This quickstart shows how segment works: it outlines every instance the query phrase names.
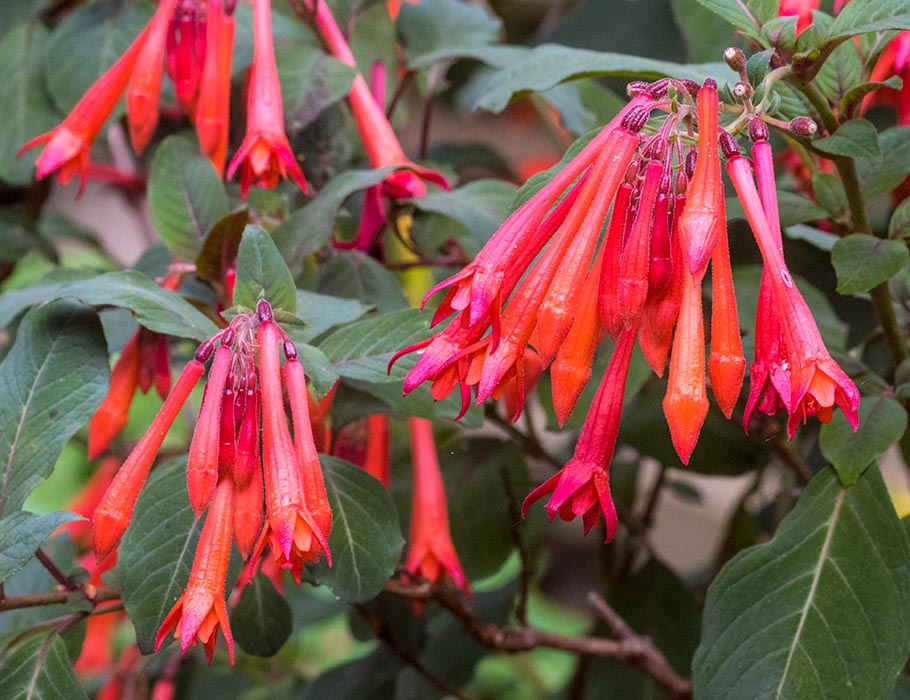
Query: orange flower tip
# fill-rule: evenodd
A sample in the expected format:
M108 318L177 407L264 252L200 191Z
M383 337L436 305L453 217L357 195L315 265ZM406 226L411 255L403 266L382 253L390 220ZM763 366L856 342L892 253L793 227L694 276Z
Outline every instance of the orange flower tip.
M218 474L216 470L209 468L195 468L187 470L187 483L189 498L195 516L198 520L208 506L214 492L217 481Z
M96 562L100 563L109 555L115 551L129 524L129 517L126 513L114 512L104 509L96 509L92 517L93 539L93 547L95 552Z
M591 367L580 367L564 362L558 358L551 369L553 404L554 410L560 427L562 427L571 415L584 388L591 375Z
M739 398L743 380L746 362L745 357L730 355L717 356L713 354L709 356L708 371L713 393L718 404L726 418L730 419L735 405Z
M44 133L33 138L28 141L19 148L16 153L16 160L20 159L24 154L27 151L41 144L46 143L52 138L54 132L53 130Z
M671 433L672 442L683 464L687 465L697 443L699 435L708 411L708 400L704 397L689 397L679 394L666 396L663 406Z

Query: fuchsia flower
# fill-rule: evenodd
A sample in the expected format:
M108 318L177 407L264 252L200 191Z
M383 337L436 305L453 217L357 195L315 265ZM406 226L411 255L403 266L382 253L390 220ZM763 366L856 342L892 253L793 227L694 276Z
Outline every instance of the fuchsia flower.
M227 177L231 178L240 167L241 198L245 198L254 183L269 188L274 187L279 178L291 177L304 192L308 192L308 187L301 170L290 148L284 127L281 91L275 62L272 36L270 0L253 0L254 22L254 56L249 80L247 110L247 127L245 139L228 166Z
M414 479L410 532L405 568L410 576L429 580L435 584L450 583L470 595L470 584L463 571L451 537L445 491L436 452L431 420L419 418L408 418Z
M819 9L820 4L820 0L780 0L778 16L782 17L787 16L797 16L797 35L812 23L812 11Z

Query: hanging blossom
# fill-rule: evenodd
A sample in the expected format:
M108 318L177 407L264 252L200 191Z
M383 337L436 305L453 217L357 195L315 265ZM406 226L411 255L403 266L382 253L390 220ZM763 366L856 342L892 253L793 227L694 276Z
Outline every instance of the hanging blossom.
M230 633L224 609L225 580L232 539L248 565L248 580L265 557L278 569L289 570L299 584L304 563L317 561L324 555L331 566L328 539L333 520L309 420L305 374L294 346L274 319L269 303L261 299L255 312L236 316L226 328L199 346L192 360L185 366L144 436L120 467L95 508L92 519L95 556L100 561L114 553L131 520L135 504L164 437L211 360L207 384L188 455L187 488L190 504L198 519L208 510L188 587L163 624L156 641L160 646L169 630L175 628L183 651L198 638L211 658L215 631L219 626L230 644ZM293 437L288 427L282 391L287 388Z
M730 153L732 137L720 128L717 84L663 79L654 83L630 83L631 101L565 167L506 220L471 264L430 291L445 291L431 324L455 317L431 338L396 353L421 352L404 383L404 394L429 381L433 398L442 399L458 388L464 406L503 396L520 410L526 392L542 369L550 367L554 407L560 424L567 420L590 377L595 350L605 334L615 339L613 354L588 412L572 460L528 496L523 509L548 494L547 513L568 520L580 515L588 532L604 514L608 541L616 531L618 520L609 487L609 468L617 437L630 358L636 339L651 368L661 377L669 363L667 390L663 405L672 441L683 464L690 461L709 407L708 386L725 416L731 417L740 394L745 368L727 241L721 150L765 257L766 273L759 309L759 333L747 414L788 410L790 433L810 415L829 421L834 404L840 406L855 427L859 393L825 350L813 318L784 266L779 240L778 216L770 149L766 137L756 139L757 190L750 161ZM710 266L712 281L710 353L706 353L702 282ZM733 50L725 56L733 67L741 53ZM745 173L760 195L747 192Z

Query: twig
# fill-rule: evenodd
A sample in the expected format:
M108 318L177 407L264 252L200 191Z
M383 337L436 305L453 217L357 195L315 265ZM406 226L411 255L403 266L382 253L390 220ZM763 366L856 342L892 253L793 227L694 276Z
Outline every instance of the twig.
M500 474L508 504L510 521L510 530L514 544L519 554L520 564L519 587L515 610L515 617L521 625L527 625L527 604L532 573L532 567L529 554L524 544L524 534L523 519L514 490L505 465L500 465Z
M677 674L662 655L647 638L638 636L631 632L617 640L585 636L572 636L551 632L527 625L517 627L496 625L483 620L468 607L463 598L445 589L435 587L428 582L409 585L396 581L389 581L384 588L387 592L414 600L426 601L433 600L449 611L468 634L488 649L504 653L526 652L539 647L550 648L579 654L612 658L638 668L671 693L674 700L687 700L691 698L691 682Z
M70 600L70 596L77 591L57 590L51 592L14 596L6 596L0 603L0 612L8 610L61 604L65 604ZM96 606L102 603L120 598L120 592L111 588L101 587L91 591L87 589L82 591L84 598Z
M434 94L440 78L440 70L439 66L435 66L429 70L427 78L427 97L423 109L418 156L421 159L426 159L428 150L430 125L434 103Z
M61 584L68 587L70 583L68 578L52 560L48 556L40 547L35 552L35 557L56 580Z

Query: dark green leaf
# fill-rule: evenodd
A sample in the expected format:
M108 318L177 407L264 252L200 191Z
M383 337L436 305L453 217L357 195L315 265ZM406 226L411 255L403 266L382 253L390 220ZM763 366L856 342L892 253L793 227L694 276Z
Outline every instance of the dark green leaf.
M865 197L869 199L888 193L900 184L910 171L910 128L898 126L882 131L879 137L880 149L883 155L881 162L865 161L861 160L856 163L860 183Z
M140 323L151 330L173 336L191 338L202 341L217 333L218 329L214 323L188 303L177 293L161 288L145 275L131 271L119 271L87 278L64 281L44 281L32 286L5 292L0 298L0 325L7 325L26 308L44 301L65 298L75 298L87 304L97 306L118 306L129 309Z
M529 92L535 91L540 92L548 90L565 81L582 77L605 76L633 76L649 79L670 76L701 81L708 77L722 79L730 76L730 69L724 63L715 63L691 65L677 64L643 57L578 49L549 44L545 44L535 48L524 57L492 75L481 88L479 99L474 106L496 113L500 112L512 101Z
M403 295L400 281L396 275L370 256L356 250L346 250L340 252L330 260L319 267L318 292L342 298L356 299L383 312L406 308L410 305Z
M280 79L286 128L291 133L303 130L314 121L328 107L346 97L355 74L354 69L338 60L325 54L321 49L298 42L276 43L275 57Z
M770 697L799 700L831 700L887 697L910 650L910 631L904 623L910 613L910 545L877 469L870 469L853 487L843 488L832 469L825 469L807 486L794 510L784 519L771 542L745 549L725 566L708 591L701 642L693 663L695 696L703 700Z
M295 700L395 700L396 677L402 667L402 661L391 650L381 645L376 651L361 659L336 666L326 671L306 686L302 693L297 696Z
M839 103L841 111L846 112L868 94L882 88L889 88L893 90L899 90L902 85L902 79L896 76L892 76L884 81L876 82L863 82L850 87Z
M697 0L672 0L671 4L676 24L679 27L685 41L688 59L692 61L712 61L722 54L723 50L733 44L741 44L733 41L730 27L725 22L718 22L714 13L705 7Z
M230 614L230 623L234 639L243 650L252 655L263 657L270 657L277 653L291 634L291 610L287 602L265 575L258 573L249 584L244 587L239 600Z
M226 269L234 266L236 255L243 232L249 220L249 210L242 208L222 217L213 227L205 239L196 260L197 275L214 283L224 284Z
M889 0L885 3L878 0L855 0L842 8L831 27L829 36L829 40L845 37L850 37L860 34L891 29L910 29L910 2L906 0Z
M16 262L28 253L34 251L39 253L47 259L55 263L59 262L57 254L50 242L39 232L38 223L17 209L5 209L0 209L0 261L11 262Z
M72 109L90 87L124 52L150 17L150 5L100 2L81 5L73 11L53 30L47 49L45 63L45 79L47 91L61 112L66 113Z
M148 206L151 219L168 249L178 258L184 260L194 260L199 255L203 241L222 217L228 214L229 207L226 193L220 177L209 160L198 153L198 148L189 140L176 135L164 140L157 149L152 161L148 185Z
M9 71L4 80L0 82L0 114L5 115L0 127L0 179L15 184L26 184L32 180L35 161L41 151L40 146L28 151L19 159L15 158L17 151L27 141L53 128L60 118L43 84L41 71L49 32L40 24L19 24L3 37L0 47L0 64L7 66Z
M867 291L892 277L904 268L910 261L910 254L904 241L887 240L864 234L852 234L837 241L832 250L831 260L837 274L838 282L837 291L843 294L853 294Z
M822 453L836 470L841 481L846 486L852 485L876 458L901 438L907 426L907 415L899 402L889 397L864 398L859 408L859 427L855 433L842 412L837 412L829 423L821 427L819 443Z
M748 37L757 37L764 23L777 16L776 7L771 12L771 6L776 4L767 0L754 0L750 2L742 2L738 0L698 0L701 4L715 13L725 20L739 29Z
M813 188L819 205L833 218L843 218L849 208L844 188L840 179L833 174L822 172L816 172L812 178Z
M861 82L863 69L857 46L852 42L844 42L835 49L827 59L816 77L816 82L826 97L833 102L837 102L844 98L849 91ZM841 134L843 128L851 124L852 120L839 127L835 135ZM869 141L869 134L863 134L861 139L864 143ZM874 134L875 150L878 150L877 134ZM849 139L849 130L845 136Z
M74 433L88 421L107 392L109 371L106 346L97 315L90 308L67 301L58 301L38 307L25 316L19 328L14 345L0 366L0 466L0 516L19 510L33 488L50 476L62 448Z
M828 212L811 200L792 192L786 191L778 191L778 198L780 222L783 228L788 228L798 224L827 218ZM742 219L746 218L741 204L736 196L726 199L726 211L728 220Z
M910 238L910 199L905 199L895 208L890 220L888 230L888 237L894 239L905 239Z
M333 564L330 568L324 559L310 568L317 582L328 586L337 597L352 603L367 601L377 595L394 570L399 558L403 541L398 524L398 516L390 495L380 482L355 465L337 458L320 455L327 491L333 514L333 523L329 543Z
M588 78L562 83L540 94L559 112L561 123L572 134L581 134L601 126L611 120L626 104L626 97L620 97L603 86L598 79Z
M0 583L4 582L23 568L34 555L36 549L60 526L83 518L75 513L60 511L43 515L37 515L24 511L18 511L0 520Z
M897 683L892 696L892 700L910 700L910 677L902 676L897 679Z
M834 155L841 155L859 159L880 160L882 155L878 140L878 132L870 122L864 119L856 118L844 123L830 136L814 140L812 144L817 150Z
M317 398L321 398L329 392L338 380L339 376L329 360L321 350L311 345L304 343L297 343L298 358L305 368L306 375L309 380L309 386L315 394Z
M428 317L413 308L370 316L350 324L332 333L320 344L320 348L327 356L341 376L370 382L401 383L406 373L418 359L412 355L404 357L395 364L389 374L388 364L394 354L399 350L428 337Z
M341 298L298 289L297 294L297 316L307 325L294 336L304 341L312 341L334 327L352 322L360 318L369 311L369 307L354 299Z
M239 246L237 258L237 273L233 301L235 305L254 309L259 298L267 299L273 307L293 313L296 309L296 289L293 277L268 232L259 226L248 225L244 230Z
M116 578L126 610L135 629L137 643L144 654L154 651L156 633L166 615L181 595L188 581L203 521L195 518L187 496L185 476L186 457L171 460L155 469L149 478L137 502L132 522L120 545Z
M346 200L354 193L383 181L388 174L396 169L393 165L386 168L374 170L348 170L334 177L322 188L317 197L296 212L292 216L273 231L273 237L279 249L292 266L297 266L307 256L321 249L330 240L339 211Z
M88 700L88 696L76 676L63 639L57 634L53 633L47 636L39 634L31 635L14 647L0 662L0 685L5 700Z
M450 59L455 53L468 55L477 47L482 47L496 42L502 29L502 21L481 7L469 5L455 0L423 0L417 4L406 3L401 6L397 27L405 50L405 56L409 69L416 70L427 66L442 58Z

